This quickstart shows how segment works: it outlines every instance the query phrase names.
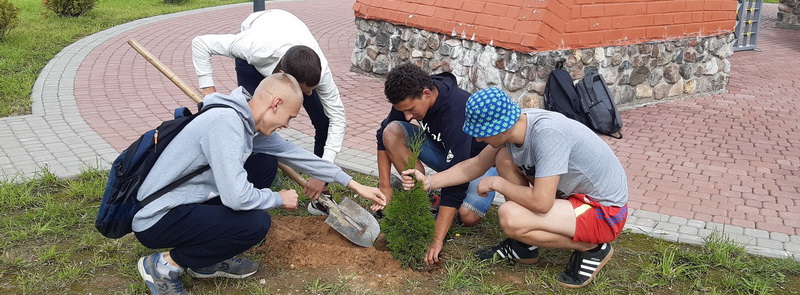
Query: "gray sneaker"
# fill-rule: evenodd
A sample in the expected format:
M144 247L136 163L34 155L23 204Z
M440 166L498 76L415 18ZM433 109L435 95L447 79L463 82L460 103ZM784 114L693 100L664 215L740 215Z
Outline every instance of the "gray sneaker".
M322 203L317 200L314 200L310 201L307 208L308 212L312 215L319 216L323 216L328 214L328 208L325 207ZM322 193L320 197L321 198L327 198L327 199L332 201L331 195L330 194Z
M245 278L257 272L259 266L256 262L247 259L234 257L234 258L229 259L208 267L193 269L189 269L189 271L194 278L213 278L217 277L238 278Z
M140 258L137 263L139 272L146 284L154 295L189 294L188 292L184 290L180 276L183 272L169 272L169 274L165 276L158 273L156 263L161 253L154 253L154 254Z

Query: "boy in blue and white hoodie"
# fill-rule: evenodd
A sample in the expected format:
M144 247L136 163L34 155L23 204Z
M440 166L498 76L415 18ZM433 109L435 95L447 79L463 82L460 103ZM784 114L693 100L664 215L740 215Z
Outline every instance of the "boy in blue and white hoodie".
M296 80L288 74L274 74L260 83L251 100L240 87L227 96L215 92L204 99L204 105L222 104L228 106L209 110L186 126L164 151L143 183L138 194L139 201L191 171L209 164L211 169L195 177L160 197L137 212L132 225L136 237L143 245L153 249L173 248L166 252L153 254L139 259L138 270L153 294L186 294L179 277L187 267L193 276L202 278L219 277L243 278L254 274L258 268L257 262L234 257L262 241L270 228L270 216L265 210L278 207L296 210L298 193L293 190L272 191L268 188L256 189L247 179L243 163L253 153L269 154L286 164L323 181L340 183L373 202L372 210L382 209L385 204L385 196L376 188L365 186L355 181L337 166L285 140L275 130L286 127L291 119L297 116L302 102L302 93Z
M392 187L390 183L391 167L394 166L398 172L402 171L410 153L409 144L418 134L425 137L416 167L424 172L422 163L436 171L443 171L458 163L477 155L487 144L477 141L461 129L465 119L465 104L471 94L459 88L455 76L446 72L434 75L430 75L414 64L406 63L395 68L388 74L384 91L388 101L392 104L392 108L376 133L377 145L377 158L379 170L379 186L384 194L391 198ZM433 264L439 261L439 257L446 235L457 215L464 226L474 226L484 217L494 199L494 192L490 192L485 198L477 194L476 187L482 176L472 181L448 186L442 188L440 206L436 217L433 241L429 245L425 260L427 264ZM486 172L486 176L498 175L494 168ZM416 120L418 124L411 124L412 120Z

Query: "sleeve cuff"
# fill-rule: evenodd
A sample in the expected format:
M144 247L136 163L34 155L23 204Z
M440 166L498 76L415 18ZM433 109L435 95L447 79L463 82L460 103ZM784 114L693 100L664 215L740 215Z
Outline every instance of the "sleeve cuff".
M332 150L326 149L325 150L323 154L322 159L326 160L332 163L335 163L335 159L338 154L338 153Z
M213 77L209 75L208 76L204 76L198 77L199 85L200 89L204 88L214 86Z

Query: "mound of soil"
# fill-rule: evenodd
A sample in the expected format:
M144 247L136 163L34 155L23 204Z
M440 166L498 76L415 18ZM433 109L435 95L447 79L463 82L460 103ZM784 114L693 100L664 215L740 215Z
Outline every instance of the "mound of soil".
M275 216L272 220L272 226L263 245L255 250L264 254L263 263L276 268L305 269L322 269L345 268L360 274L407 275L415 272L406 268L402 268L400 263L392 257L387 248L378 241L374 247L366 248L353 244L324 222L326 217Z

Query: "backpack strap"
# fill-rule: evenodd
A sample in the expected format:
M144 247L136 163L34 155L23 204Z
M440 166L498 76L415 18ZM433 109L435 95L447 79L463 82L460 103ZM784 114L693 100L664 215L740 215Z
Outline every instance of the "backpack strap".
M166 193L186 182L192 178L210 169L210 165L206 165L178 179L164 187L160 189L140 202L140 208L144 207L153 201L164 195Z
M140 202L139 208L143 208L150 203L194 177L210 169L210 165L206 165L176 180L147 197ZM231 107L226 105L220 104L214 104L203 106L201 101L198 105L200 111L193 116L198 116L206 111L214 108L223 107ZM187 108L177 108L175 114L176 116L182 113L185 117L188 111L190 116L191 114Z

